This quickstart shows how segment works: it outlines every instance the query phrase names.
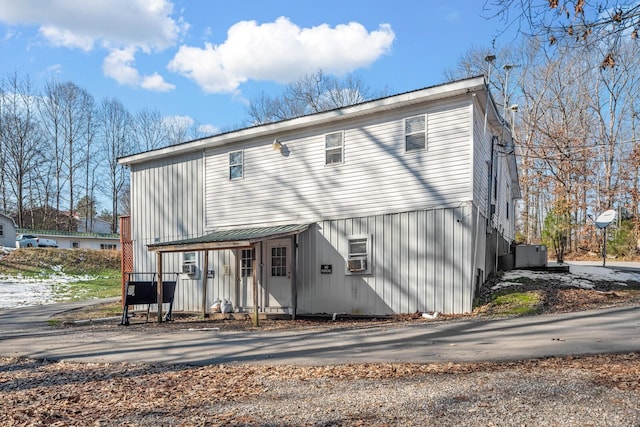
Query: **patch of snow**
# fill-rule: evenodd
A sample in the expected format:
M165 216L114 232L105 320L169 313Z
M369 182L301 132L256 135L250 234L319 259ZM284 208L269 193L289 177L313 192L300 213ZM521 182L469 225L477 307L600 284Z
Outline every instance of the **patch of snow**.
M498 283L492 288L493 290L516 285L515 280L522 278L533 280L538 280L553 281L568 287L574 287L584 289L594 289L595 286L593 282L602 281L612 282L617 285L626 286L626 281L636 281L640 282L640 273L625 272L603 267L580 265L569 265L570 270L569 273L557 273L540 271L522 270L514 270L503 273L502 281Z
M25 277L19 274L14 276L10 276L0 275L0 309L17 307L22 306L31 306L47 304L58 302L62 299L72 299L78 295L69 295L65 298L60 297L68 292L67 288L69 283L94 279L94 277L89 275L79 276L70 276L60 272L46 276L36 277Z

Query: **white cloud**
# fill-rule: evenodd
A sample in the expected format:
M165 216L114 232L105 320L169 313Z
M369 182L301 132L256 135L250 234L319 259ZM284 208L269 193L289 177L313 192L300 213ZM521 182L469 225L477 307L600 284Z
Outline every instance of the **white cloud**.
M214 135L219 133L221 131L216 126L209 124L198 125L198 130L201 134L206 135Z
M98 39L110 45L121 46L134 46L144 50L157 49L161 50L176 44L179 38L189 27L182 20L173 18L173 4L167 0L51 0L44 6L41 0L0 1L0 21L12 24L34 24L40 26L40 33L55 45L86 49L90 39L92 46Z
M163 77L157 73L155 73L149 76L144 76L142 77L140 85L142 88L158 92L167 92L175 89L175 85L165 82Z
M55 46L73 48L78 48L86 52L92 50L94 46L94 38L92 37L79 35L71 31L52 26L42 26L40 29L40 34L46 38L49 42Z
M163 77L156 73L150 76L141 76L136 68L132 66L135 61L135 49L131 48L113 49L103 62L103 71L106 76L112 78L121 84L135 87L138 86L148 90L164 92L172 90L176 87L164 81Z
M309 28L300 28L285 17L280 17L275 22L258 25L255 21L242 21L235 24L228 30L227 40L221 45L206 43L204 47L182 46L168 66L169 70L179 73L193 80L207 92L213 93L228 92L235 92L242 83L250 79L257 80L269 80L284 83L292 81L306 73L314 72L321 69L328 73L341 74L357 68L367 66L389 51L396 36L388 24L381 24L377 30L369 32L361 24L354 22L337 26L333 28L325 24Z
M168 0L49 0L45 7L41 0L0 1L0 21L12 24L37 25L41 36L54 46L91 51L97 44L111 50L103 64L104 74L122 84L136 86L155 91L168 91L174 89L173 85L167 83L157 72L147 76L140 76L138 70L133 67L136 52L160 51L177 44L179 40L189 27L181 17L173 18L173 4Z

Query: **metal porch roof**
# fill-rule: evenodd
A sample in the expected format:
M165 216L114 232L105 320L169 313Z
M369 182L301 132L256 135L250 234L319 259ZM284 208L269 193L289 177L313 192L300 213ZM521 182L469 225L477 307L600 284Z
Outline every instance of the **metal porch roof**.
M307 224L294 224L292 225L285 225L264 227L241 228L225 230L217 230L199 237L159 243L155 243L147 245L149 251L156 252L178 252L211 250L230 249L248 247L257 242L294 235L305 231L310 226Z

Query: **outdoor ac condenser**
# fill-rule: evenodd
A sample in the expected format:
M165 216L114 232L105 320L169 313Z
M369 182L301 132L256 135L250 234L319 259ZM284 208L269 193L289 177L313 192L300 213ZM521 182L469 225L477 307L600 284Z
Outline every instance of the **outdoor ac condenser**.
M517 245L515 248L515 262L514 269L523 268L547 267L547 249L545 245Z

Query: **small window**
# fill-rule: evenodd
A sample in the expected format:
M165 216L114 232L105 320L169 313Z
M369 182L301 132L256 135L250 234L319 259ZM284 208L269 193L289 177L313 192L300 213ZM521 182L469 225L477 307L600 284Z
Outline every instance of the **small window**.
M79 242L72 242L72 248L76 249L79 248Z
M114 244L100 244L100 249L103 250L116 250L116 245Z
M284 277L288 275L287 270L287 247L273 247L271 250L271 277Z
M196 253L194 252L184 252L183 255L183 263L186 264L195 264L196 262Z
M0 224L0 237L3 237L4 235L4 225L2 224Z
M229 153L229 176L230 180L234 180L243 178L243 151L237 151Z
M426 147L426 124L425 115L405 119L405 150L408 151L423 149Z
M251 277L253 274L253 270L254 250L252 249L243 249L241 255L241 276L244 278Z
M343 162L343 132L336 132L325 135L325 164L328 165L335 164L339 164Z
M347 270L348 274L365 274L370 273L370 257L371 253L370 246L370 238L366 236L355 236L348 239Z

